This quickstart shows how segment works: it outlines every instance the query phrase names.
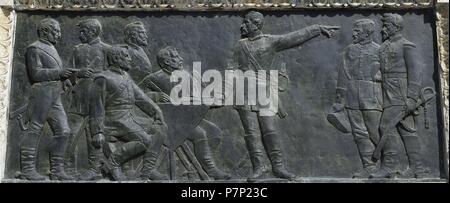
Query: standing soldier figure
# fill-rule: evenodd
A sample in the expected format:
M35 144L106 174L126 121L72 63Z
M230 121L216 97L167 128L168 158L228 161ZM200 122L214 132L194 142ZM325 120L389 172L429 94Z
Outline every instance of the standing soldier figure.
M379 53L381 65L382 79L383 111L380 123L380 131L381 139L378 148L383 149L382 161L380 170L375 173L371 174L370 178L390 178L394 172L395 160L394 158L397 154L396 147L393 138L398 132L402 139L408 158L410 171L418 178L425 176L427 173L421 161L421 143L418 137L414 115L417 108L417 102L421 90L422 76L422 65L415 44L405 39L401 34L403 27L403 18L397 14L385 14L382 19L383 24L381 33L383 40Z
M338 72L338 78L336 102L332 107L336 112L345 110L348 116L350 122L351 130L359 152L363 166L363 170L353 174L353 178L368 178L370 174L377 170L376 165L372 159L372 156L375 149L375 144L379 142L379 134L378 129L382 111L381 76L379 59L378 55L379 45L373 42L372 35L375 30L375 23L369 19L360 19L355 22L353 30L353 43L345 48L341 57L341 63Z
M20 145L20 161L21 171L18 177L22 179L33 180L44 180L45 178L36 171L36 157L38 142L42 132L43 125L48 122L53 132L54 136L50 148L50 180L70 180L75 179L64 172L64 156L70 132L66 114L61 101L61 96L63 93L63 81L71 82L67 80L75 71L72 69L63 69L61 59L57 51L54 46L61 37L61 32L59 23L56 20L48 18L41 20L37 29L39 39L27 47L26 52L26 65L29 77L32 84L32 88L28 106L29 120L29 124L27 132Z
M340 27L315 25L283 35L267 35L262 33L263 21L263 16L260 12L250 11L244 18L240 29L242 38L238 43L234 51L235 66L242 71L251 70L255 71L262 70L273 70L277 67L271 67L275 57L275 53L294 47L298 46L322 34L331 37L332 33ZM253 173L249 180L252 181L259 178L263 175L263 155L257 144L259 138L258 128L261 130L263 143L272 165L273 172L276 177L291 180L295 178L295 175L287 171L284 166L280 143L275 125L275 115L261 115L262 106L257 105L246 105L236 106L246 135L244 137L253 167Z
M69 105L68 110L69 122L72 132L72 136L69 143L69 147L67 152L68 158L66 161L66 169L75 172L75 151L77 138L85 131L87 145L89 169L79 178L82 180L94 180L102 178L100 170L101 165L100 161L103 153L100 149L93 147L88 125L89 111L89 93L90 89L93 84L93 79L89 77L94 73L102 72L106 67L106 52L111 46L101 41L100 36L102 31L102 27L100 23L97 19L88 19L79 22L77 25L79 26L79 37L81 44L77 45L73 52L72 65L74 69L79 69L78 75L86 78L72 78L74 86L69 96Z

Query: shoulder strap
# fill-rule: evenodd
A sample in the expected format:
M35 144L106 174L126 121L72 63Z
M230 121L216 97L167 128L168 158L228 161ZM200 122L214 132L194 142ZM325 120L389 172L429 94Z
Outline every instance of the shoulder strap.
M244 53L247 55L250 62L256 69L256 70L260 70L262 69L260 65L256 59L251 53L249 49L247 44L247 40L245 39L241 40L239 42Z

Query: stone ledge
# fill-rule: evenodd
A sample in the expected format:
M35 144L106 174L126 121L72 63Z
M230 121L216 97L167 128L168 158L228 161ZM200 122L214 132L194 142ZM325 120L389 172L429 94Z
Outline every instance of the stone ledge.
M271 178L273 179L263 179L256 182L257 183L448 183L448 180L444 179L435 178L425 179L362 179L340 178L300 178L294 181L289 181L281 179ZM247 179L238 179L223 181L218 180L210 181L182 181L182 180L164 181L111 181L104 179L105 180L93 181L64 181L64 183L247 183ZM43 181L29 181L14 179L4 179L1 183L62 183L62 181L49 181L51 180Z

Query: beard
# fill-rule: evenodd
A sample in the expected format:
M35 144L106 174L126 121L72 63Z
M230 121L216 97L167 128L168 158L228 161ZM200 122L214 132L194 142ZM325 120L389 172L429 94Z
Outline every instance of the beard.
M54 45L57 44L58 38L54 36L49 36L47 39L50 43Z
M88 38L85 36L79 36L80 41L83 43L88 43Z
M389 39L390 35L387 31L382 31L381 33L382 37L382 40L385 41L385 40Z
M148 41L145 39L138 39L140 38L136 39L137 44L140 46L147 46L148 45Z

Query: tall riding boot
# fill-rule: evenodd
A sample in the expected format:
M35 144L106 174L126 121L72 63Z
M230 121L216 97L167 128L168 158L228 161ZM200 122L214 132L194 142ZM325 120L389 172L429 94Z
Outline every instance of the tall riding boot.
M152 152L151 150L146 150L148 151L144 154L143 161L143 166L141 175L141 179L144 180L167 180L169 179L168 176L161 174L157 169L156 162L159 155L159 153Z
M372 157L375 147L369 138L367 131L364 135L362 131L361 133L362 136L356 135L355 136L355 142L358 148L359 154L363 165L363 169L360 171L353 174L353 178L368 178L372 173L376 172L377 168L375 163L372 159Z
M270 160L272 164L272 169L275 176L279 178L293 180L296 176L293 174L287 171L283 163L283 161L282 152L280 148L280 144L276 133L265 133L267 134L263 134L263 139L262 139Z
M230 175L217 168L213 160L209 146L208 142L209 141L205 140L194 141L194 148L195 154L202 166L205 170L208 175L216 180L225 180L232 179Z
M71 136L69 139L67 146L68 146L65 153L64 162L64 166L66 173L70 175L71 176L77 177L81 174L78 174L77 169L77 165L76 160L77 158L75 154L76 148L76 137L73 135L71 135Z
M127 178L123 173L121 168L122 164L126 162L140 154L146 150L146 146L141 142L136 141L132 141L132 142L125 143L120 146L114 153L109 156L108 161L106 164L106 167L108 171L112 177L113 180L122 181L126 180Z
M263 155L263 153L260 147L258 146L259 136L251 135L245 135L244 139L246 143L247 150L248 150L253 169L252 175L248 178L249 181L259 179L263 176L264 172Z
M38 173L36 169L36 148L33 148L21 147L21 165L21 170L20 174L18 174L17 178L28 180L36 180L34 181L41 180L45 180L46 178Z
M74 177L67 175L64 169L64 155L67 144L68 138L68 136L55 136L53 142L52 148L50 154L50 179L53 180L74 180Z
M378 171L371 174L370 174L369 178L392 178L395 172L395 167L396 163L395 158L397 156L397 152L393 137L395 135L386 135L384 136L389 136L386 141L385 145L382 152L381 162L381 166L379 170Z
M411 133L411 134L406 135L402 135L402 137L406 151L409 163L409 168L405 174L403 174L407 177L420 178L425 178L428 176L429 172L423 165L422 161L421 160L421 147L419 137L416 135Z
M39 174L36 169L36 159L37 149L36 149L39 138L39 133L34 133L28 132L25 137L21 144L20 153L20 159L21 157L20 164L21 170L19 174L18 173L17 178L28 180L45 180L45 177Z
M88 151L88 157L89 169L84 173L80 176L80 180L90 181L91 180L98 180L104 177L102 175L101 173L101 169L100 169L102 165L101 163L101 159L103 155L103 152L99 149L98 149L93 148Z

